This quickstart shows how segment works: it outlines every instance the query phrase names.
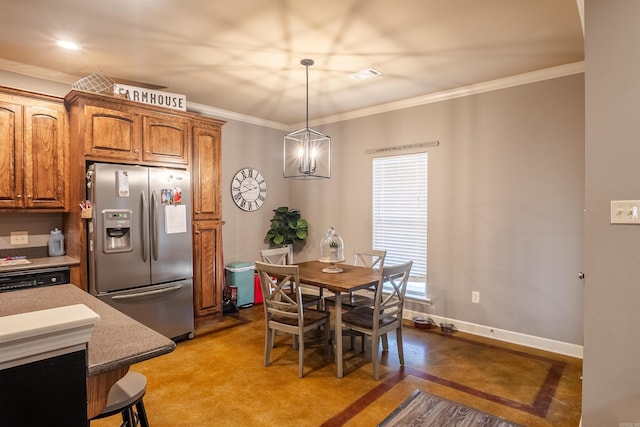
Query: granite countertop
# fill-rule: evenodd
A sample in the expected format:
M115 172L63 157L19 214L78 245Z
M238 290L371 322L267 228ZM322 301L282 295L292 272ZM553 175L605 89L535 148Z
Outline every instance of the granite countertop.
M0 293L0 317L34 311L77 304L84 304L99 315L100 319L95 326L88 345L88 376L101 374L171 352L175 349L175 343L157 332L104 303L88 293L73 285L57 285L47 287L26 289L18 291Z
M72 266L81 264L78 259L68 256L57 256L55 257L30 258L28 264L23 264L24 260L17 260L15 265L0 266L0 273L9 272L34 270L32 269L48 268L64 266Z

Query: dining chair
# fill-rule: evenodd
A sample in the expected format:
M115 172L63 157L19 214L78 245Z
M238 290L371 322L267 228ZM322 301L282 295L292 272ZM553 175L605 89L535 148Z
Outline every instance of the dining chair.
M263 303L265 316L265 352L264 365L269 367L271 351L275 344L275 332L279 331L291 334L297 338L299 359L298 363L299 367L298 375L301 379L304 374L304 338L307 331L319 328L323 325L324 344L329 355L330 316L329 312L304 307L302 301L302 293L299 284L299 269L297 265L277 265L256 261L255 266L259 276L264 299Z
M292 258L290 248L286 247L274 248L261 250L261 257L263 262L276 265L288 265L292 264ZM310 294L306 292L302 292L303 306L306 307L315 307L321 310L322 306L322 293L320 290L320 294Z
M360 249L354 250L354 265L367 267L377 269L382 269L386 255L386 250ZM341 295L341 304L343 309L349 310L359 306L367 306L373 304L373 295L370 296L362 293L351 292L347 294ZM335 296L328 296L323 299L325 305L335 306ZM371 293L375 293L375 287L365 290Z
M371 337L371 354L373 365L373 376L375 380L379 380L379 368L378 345L381 338L383 342L383 350L388 351L388 343L385 338L388 332L395 330L400 365L404 366L404 361L402 337L402 318L405 296L413 261L391 266L383 266L381 276L376 288L373 305L356 307L342 315L343 331L360 333Z

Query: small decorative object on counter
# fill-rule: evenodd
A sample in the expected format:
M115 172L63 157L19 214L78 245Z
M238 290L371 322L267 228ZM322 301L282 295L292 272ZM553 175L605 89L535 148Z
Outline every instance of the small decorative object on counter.
M458 331L453 323L446 323L442 322L444 323L440 323L441 331L444 333L452 333L456 331Z
M323 262L330 263L330 267L323 268L322 272L329 273L339 273L344 270L336 266L337 263L344 262L344 246L343 239L338 235L336 233L333 227L330 227L325 235L321 240L321 256L319 261Z
M64 243L64 236L60 229L56 228L51 231L48 241L48 250L49 256L62 256L65 254Z

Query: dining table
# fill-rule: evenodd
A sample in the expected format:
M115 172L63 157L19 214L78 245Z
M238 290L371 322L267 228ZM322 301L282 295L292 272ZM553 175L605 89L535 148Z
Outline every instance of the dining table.
M337 377L343 377L343 355L341 294L368 288L373 285L379 282L381 275L380 270L365 267L346 264L335 264L342 272L325 272L329 264L319 261L306 261L296 264L299 268L299 275L300 283L309 286L319 287L322 290L327 290L335 294L335 333L336 369Z

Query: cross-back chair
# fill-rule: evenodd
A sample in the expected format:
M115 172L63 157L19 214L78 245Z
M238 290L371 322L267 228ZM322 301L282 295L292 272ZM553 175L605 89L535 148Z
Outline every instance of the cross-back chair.
M388 351L387 333L395 330L400 365L404 366L404 361L402 337L402 316L406 291L413 261L396 265L383 267L380 280L376 286L374 301L373 305L356 307L342 315L343 331L350 333L355 332L371 337L371 354L373 365L373 376L375 380L379 380L379 366L378 345L381 338L383 338L383 350Z
M294 335L298 344L299 366L298 375L301 379L304 375L304 338L306 332L323 326L324 344L328 353L329 349L330 319L329 312L322 311L304 307L302 301L302 295L299 285L299 271L297 265L278 265L255 261L255 267L258 272L264 300L265 326L265 346L264 365L269 367L271 351L275 343L275 331L279 331Z
M261 250L261 257L263 262L276 265L288 265L292 264L292 258L290 248L286 247L274 248ZM322 293L318 294L311 294L303 291L302 295L304 307L315 307L319 309L322 308Z
M354 251L354 265L367 267L371 268L380 269L384 266L384 262L386 255L386 250L362 249L358 249ZM341 295L341 304L343 309L349 310L359 306L367 306L373 304L373 295L369 295L353 292L347 294ZM324 298L325 305L330 305L335 306L335 296L329 296ZM374 288L370 289L371 293L375 292Z

